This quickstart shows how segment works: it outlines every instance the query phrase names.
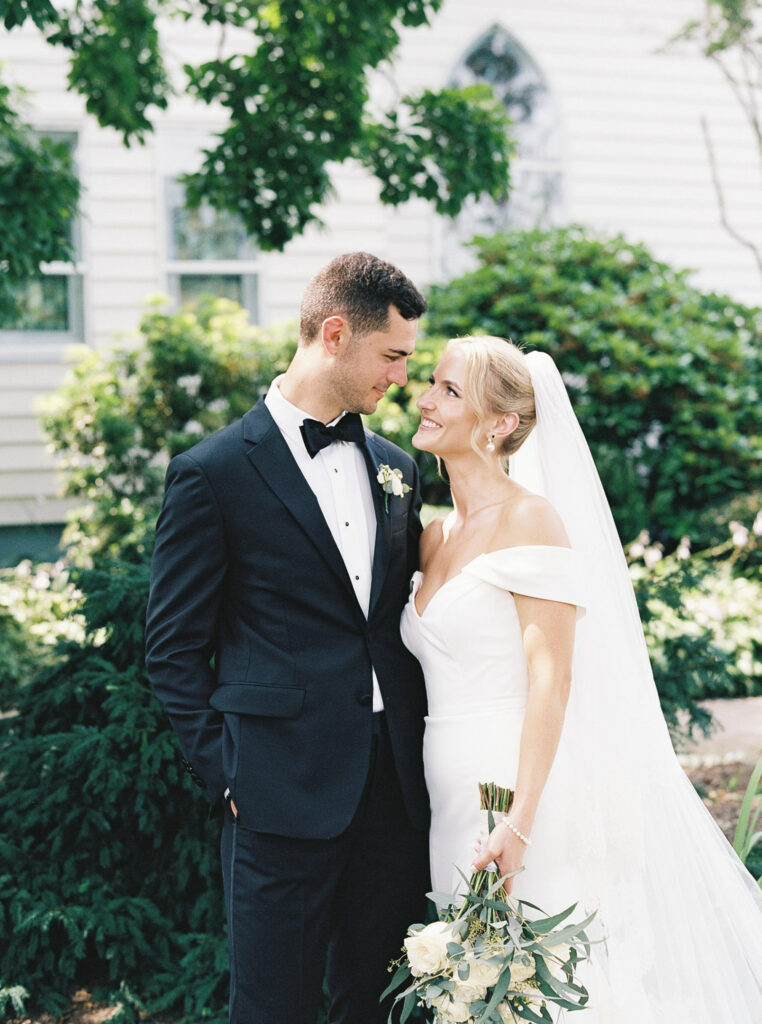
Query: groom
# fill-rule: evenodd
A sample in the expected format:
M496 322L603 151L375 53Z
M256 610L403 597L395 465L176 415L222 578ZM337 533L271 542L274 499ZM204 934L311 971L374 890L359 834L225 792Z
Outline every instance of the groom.
M330 1024L384 1024L388 1011L377 1000L388 983L387 963L399 955L407 924L422 919L428 882L428 801L422 773L421 744L425 699L420 669L400 640L399 621L417 559L420 503L416 465L401 449L364 429L358 414L371 413L390 384L403 385L425 301L410 280L392 265L364 252L337 257L310 282L302 299L299 346L290 367L243 418L173 459L168 469L164 504L158 523L147 624L147 661L150 678L177 735L187 768L214 804L225 801L222 854L231 972L231 1024L315 1024L324 975L331 995ZM377 479L380 465L401 470L408 491L386 495Z

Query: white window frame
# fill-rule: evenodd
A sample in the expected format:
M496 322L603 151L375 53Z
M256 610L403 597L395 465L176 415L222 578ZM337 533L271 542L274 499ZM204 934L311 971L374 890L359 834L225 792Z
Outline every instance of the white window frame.
M181 277L240 277L242 306L248 310L250 322L254 324L262 323L261 308L262 257L260 252L253 249L236 259L175 259L172 217L173 192L182 187L178 180L183 173L192 173L200 167L203 147L211 145L211 137L188 131L177 132L167 131L160 138L159 155L160 191L162 208L165 275L167 292L177 306L181 305Z

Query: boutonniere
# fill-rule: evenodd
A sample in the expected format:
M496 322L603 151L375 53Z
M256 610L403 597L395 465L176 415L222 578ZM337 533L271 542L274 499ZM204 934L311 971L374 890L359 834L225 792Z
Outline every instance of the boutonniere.
M385 509L386 513L389 514L389 495L401 497L412 489L410 486L403 482L403 472L398 468L392 468L386 464L380 464L378 468L377 481L382 485L382 489L384 493Z

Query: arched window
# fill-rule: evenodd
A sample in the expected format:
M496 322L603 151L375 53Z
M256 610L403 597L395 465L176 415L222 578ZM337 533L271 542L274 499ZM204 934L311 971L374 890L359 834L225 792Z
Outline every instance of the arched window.
M496 24L478 38L468 49L452 74L449 84L453 88L486 82L503 103L513 123L511 130L517 146L511 165L512 190L507 202L498 203L486 197L469 203L457 219L444 228L442 271L445 278L461 272L469 265L469 256L462 244L478 234L489 235L501 230L539 227L558 222L562 217L563 197L562 150L563 143L560 116L541 70L531 56L511 34Z

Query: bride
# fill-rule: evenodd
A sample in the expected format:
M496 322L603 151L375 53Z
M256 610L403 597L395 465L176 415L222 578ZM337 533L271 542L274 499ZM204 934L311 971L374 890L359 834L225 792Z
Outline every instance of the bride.
M501 338L475 337L450 342L419 404L422 419L412 444L444 461L452 490L453 513L430 524L422 535L421 562L402 621L402 637L423 666L429 706L424 739L424 760L432 812L430 851L433 889L455 894L464 874L495 859L502 874L524 869L508 883L515 897L530 900L551 914L579 901L580 913L596 909L597 938L584 980L592 999L578 1019L598 1024L762 1024L762 901L760 892L709 815L676 761L661 713L622 548L595 467L555 364L546 354L525 354ZM516 792L512 810L474 854L473 843L481 828L477 782L494 782Z

